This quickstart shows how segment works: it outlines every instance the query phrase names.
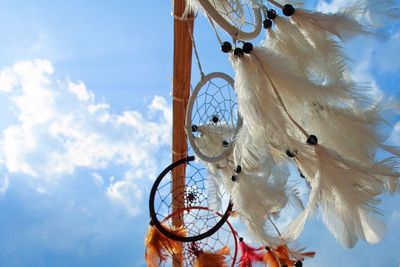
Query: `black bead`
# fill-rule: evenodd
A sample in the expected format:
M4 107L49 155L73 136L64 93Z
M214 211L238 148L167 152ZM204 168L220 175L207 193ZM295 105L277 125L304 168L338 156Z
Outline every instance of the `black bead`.
M303 265L302 261L298 261L295 263L295 267L302 267Z
M192 128L192 132L197 132L198 128L198 126L196 125L192 125L191 130Z
M241 166L239 165L237 165L235 169L234 167L234 172L236 173L240 173L242 170Z
M242 57L244 54L243 50L240 48L235 48L234 53L235 56L238 57Z
M293 15L294 13L295 15L295 9L292 5L288 4L285 4L283 7L282 11L285 16L289 17Z
M244 53L249 54L250 54L250 53L254 48L253 44L249 42L245 42L243 45L243 48L242 49Z
M274 9L270 9L267 11L267 15L268 19L274 20L277 16L276 11Z
M266 29L271 28L273 23L272 24L272 20L268 19L265 19L263 22L263 27Z
M224 139L222 143L224 147L228 147L229 146L229 142L225 140Z
M232 49L232 44L229 42L226 41L222 43L221 48L222 52L227 53L229 53Z
M150 226L154 226L155 225L153 221L151 219L149 223Z
M265 245L265 250L269 251L270 249L270 247L266 246Z
M300 171L299 170L300 174L299 172L301 178L305 179L306 178L302 172Z
M211 119L212 122L214 123L218 123L219 121L219 117L217 115L213 115Z
M237 179L237 178L234 174L231 178L231 179L234 183Z
M316 145L318 144L318 140L316 136L314 135L310 135L307 140L307 142L306 140L307 144L312 145Z
M290 158L294 158L298 153L296 149L289 149L286 151L286 155Z

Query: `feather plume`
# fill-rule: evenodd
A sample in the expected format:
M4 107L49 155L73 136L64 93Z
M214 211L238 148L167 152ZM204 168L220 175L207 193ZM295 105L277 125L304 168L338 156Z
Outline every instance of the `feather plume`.
M308 38L303 33L297 25L291 22L291 20L279 16L274 20L275 26L275 32L268 28L268 37L263 43L263 47L288 58L291 60L291 65L295 67L298 73L300 73L306 76L312 81L318 84L332 83L332 82L336 83L344 77L344 71L346 68L344 56L339 46L333 42L327 42L332 47L328 50L329 54L326 54L327 50L317 48L324 48L324 44L318 47Z
M265 264L269 267L280 267L280 265L279 263L271 251L270 250L268 251L264 254L263 260Z
M148 229L147 233L145 237L145 244L146 250L145 255L145 259L148 267L155 267L159 266L164 261L166 261L169 256L174 257L181 257L182 251L182 247L180 242L175 241L168 238L158 231L156 227L151 225ZM176 230L168 229L176 235L184 236L186 231L182 228ZM167 229L169 228L164 225L162 226Z
M233 140L235 133L235 129L226 125L220 124L207 124L203 125L199 125L197 130L200 134L200 137L195 137L195 142L200 151L205 155L209 157L214 157L220 155L224 153L226 149L223 144L223 141L229 141Z
M343 158L335 152L326 148L321 145L316 145L313 151L305 147L301 148L300 152L296 158L296 162L303 173L310 178L311 190L309 202L307 207L288 227L282 236L287 240L295 240L301 232L307 218L312 212L318 204L322 213L325 224L343 246L348 247L353 247L359 238L363 239L370 243L375 243L380 241L386 232L384 223L377 218L379 212L375 206L379 203L377 196L386 190L386 185L388 180L396 180L400 173L393 171L393 165L398 163L390 159L372 164L364 165L360 163Z
M399 18L400 11L397 3L393 0L359 0L354 3L349 9L348 7L348 12L356 19L366 25L377 28L382 27L387 23L391 21Z
M356 20L352 14L355 12L355 5L351 5L347 7L334 14L327 14L315 11L309 11L302 9L296 9L295 14L291 18L302 30L308 34L313 31L324 34L324 36L329 38L329 35L335 36L343 40L347 40L359 34L363 34L367 33L367 32L361 23Z
M230 253L230 251L228 247L225 246L215 253L201 251L197 252L197 254L194 266L197 267L227 267L227 264L225 263L225 259Z
M228 157L217 163L201 162L206 166L208 173L208 200L209 208L213 210L220 210L222 198L222 192L224 189L231 193L232 184L231 177L233 173L233 163L227 163L229 162L233 162L231 154L226 156ZM224 125L207 124L203 125L198 125L198 131L202 134L194 139L197 146L202 153L208 156L213 156L223 154L226 148L222 145L224 140L233 140L235 129Z
M259 262L263 262L263 253L258 252L263 249L265 248L255 248L247 244L241 239L239 245L240 250L241 252L241 256L239 262L239 266L242 267L251 267L253 263Z
M264 49L255 48L250 56L245 56L239 59L233 59L237 75L235 90L238 94L239 110L248 128L250 138L264 135L265 139L261 138L257 139L259 148L277 151L276 147L296 149L300 154L296 159L298 167L309 179L312 189L308 206L288 228L283 237L292 240L297 238L303 228L307 218L311 215L316 207L320 206L324 216L332 209L335 213L338 223L332 225L351 225L341 231L329 224L326 224L344 246L353 247L359 237L370 242L377 242L384 232L384 228L374 216L376 212L377 196L387 190L393 191L397 186L399 174L395 171L398 159L390 158L381 162L375 162L373 157L377 148L382 146L375 128L381 122L378 113L378 109L360 109L347 88L337 88L332 84L318 85L295 73L289 64L282 65L286 60ZM314 150L297 142L314 131L319 130L323 140ZM315 103L326 109L326 113L313 124L310 114L315 117L321 115L304 108ZM317 129L331 119L333 124L325 130ZM358 131L365 132L366 136L362 137ZM348 145L357 151L349 150ZM294 114L298 121L293 119ZM342 158L342 153L347 156ZM270 125L275 126L271 130Z
M336 85L329 85L323 86L315 84L303 76L299 75L287 59L262 48L255 48L251 55L238 59L232 57L231 60L236 71L235 90L237 93L239 111L243 118L244 124L248 129L246 135L248 135L256 141L258 150L268 150L275 160L279 161L285 156L286 149L290 148L295 141L293 140L302 138L302 134L293 124L282 106L278 103L283 100L286 107L290 107L290 114L296 114L296 117L306 117L304 106L311 102L328 104L334 101L340 101L344 104L353 102L352 97L348 94L348 90ZM235 142L242 147L241 142L247 138L240 138ZM279 89L279 95L276 93Z
M273 250L269 248L268 247L268 251L264 254L264 262L270 267L279 267L280 265L293 266L294 266L297 261L304 261L306 257L307 258L315 256L315 252L304 252L304 248L296 249L291 249L286 245L282 245Z

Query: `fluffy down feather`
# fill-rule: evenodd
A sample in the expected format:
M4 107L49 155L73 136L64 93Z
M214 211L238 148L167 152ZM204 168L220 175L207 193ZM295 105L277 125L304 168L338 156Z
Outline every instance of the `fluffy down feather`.
M169 257L181 257L182 253L182 248L181 243L170 239L166 237L161 233L157 229L155 226L150 226L145 237L145 248L146 246L145 257L146 263L148 267L158 267L164 261ZM180 229L174 230L170 229L170 231L177 235L184 236L186 231L184 229ZM162 226L167 229L169 229L164 225Z
M215 253L209 252L200 251L196 257L195 263L194 266L197 267L227 267L227 265L225 261L226 255L227 257L230 253L230 252L229 248L225 246L221 249Z
M241 253L241 257L239 261L239 266L242 267L251 267L253 263L259 262L263 262L263 253L259 252L264 249L262 248L255 248L247 244L242 240L241 240L239 244L240 249Z
M288 266L294 266L297 261L304 261L305 259L306 258L315 256L315 252L303 252L304 248L299 249L295 250L291 249L286 245L282 245L276 248L277 249L271 250L271 249L266 252L264 256L264 262L270 267L278 267L281 265L280 264Z
M384 228L374 216L377 196L386 190L393 191L397 186L399 174L395 170L398 165L396 158L390 158L381 162L375 162L373 157L377 148L382 146L375 128L380 123L377 109L359 109L354 107L361 105L342 89L334 87L330 84L322 85L313 84L308 79L297 74L284 59L264 49L255 48L250 56L245 56L239 59L232 59L237 73L235 90L238 94L239 111L248 127L249 137L265 136L257 139L259 148L278 152L274 156L279 159L279 152L276 147L295 149L300 152L296 160L298 167L308 178L312 188L308 207L304 211L289 227L284 236L293 241L300 233L308 216L319 206L325 215L330 210L336 211L336 228L328 224L329 228L344 246L353 247L359 237L370 242L378 242L384 232ZM302 135L308 136L313 130L320 131L322 142L314 149L297 142L306 140ZM324 107L326 114L313 124L310 119L310 114L315 117L320 116L306 109L313 104L319 108ZM319 130L331 119L333 124L326 130ZM349 151L346 144L358 151ZM359 131L365 132L367 136L361 137ZM339 230L341 225L349 225L343 230ZM344 124L341 130L340 123ZM256 225L261 225L259 220Z
M271 28L268 31L268 38L264 41L263 46L264 47L290 59L291 61L291 65L295 67L298 73L301 73L306 76L312 81L318 84L337 83L344 78L344 71L346 68L344 56L339 46L332 42L327 43L332 46L329 51L328 49L329 54L326 54L327 50L318 49L300 30L300 28L289 20L278 16L274 21L276 26L274 33ZM325 48L323 45L321 48Z
M348 247L353 247L359 238L363 239L370 243L375 243L380 241L386 232L384 223L377 218L379 213L375 206L379 203L377 196L386 190L386 185L388 180L396 180L400 173L393 171L393 165L398 163L390 159L372 164L365 165L343 158L335 152L323 147L322 145L317 145L313 151L304 146L298 151L301 151L296 158L296 163L303 173L305 173L311 185L311 190L309 202L307 207L288 227L282 236L287 240L295 240L301 232L307 218L318 205L325 223L329 229L343 246Z
M235 129L231 127L221 124L207 124L203 125L199 125L197 130L202 136L195 138L195 142L200 151L205 155L209 157L214 157L222 154L227 150L223 145L224 140L228 141L232 141L235 133Z
M234 205L234 209L247 227L250 234L258 240L262 242L271 242L275 244L280 241L265 232L264 226L269 214L277 215L282 208L289 203L296 207L301 208L303 207L302 203L295 188L287 185L289 173L284 164L279 164L265 151L257 151L257 147L250 142L242 144L246 147L238 149L238 140L244 136L239 134L238 139L234 142L235 152L242 151L240 159L249 151L255 151L259 154L254 157L253 166L264 166L264 168L251 169L251 167L249 172L248 164L243 165L241 164L249 161L234 160L232 155L218 163L204 163L208 170L210 183L213 186L208 190L212 196L207 197L212 200L211 206L218 208L219 206L213 204L221 201L220 195L212 192L218 192L218 185L224 185L226 191L231 195L231 199ZM201 139L207 140L211 143L216 144L222 143L223 138L223 134L216 134L208 128L213 126L198 126L202 133L201 137L195 139L197 143ZM242 166L242 172L238 174L234 173L234 168L238 165ZM235 182L231 180L234 174L237 179ZM247 136L247 141L252 141Z

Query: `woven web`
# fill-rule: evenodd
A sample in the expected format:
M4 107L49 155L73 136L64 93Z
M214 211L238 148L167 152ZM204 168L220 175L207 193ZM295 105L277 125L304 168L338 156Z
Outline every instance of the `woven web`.
M221 184L211 183L213 178L209 177L206 169L197 162L192 161L186 164L184 163L177 166L164 176L159 185L156 191L154 202L154 206L157 219L168 227L173 229L173 221L183 219L183 225L189 237L197 236L208 231L220 221L221 218L217 213L224 214L227 208L229 201L229 196L224 191ZM174 172L178 180L183 178L184 184L176 186L172 189L172 173ZM172 207L172 203L180 203L180 207L185 209L183 213L175 212ZM206 207L214 210L205 209L190 208L193 207Z
M195 261L196 257L195 255L196 251L212 252L216 252L225 246L229 247L230 254L225 257L225 263L229 266L234 266L237 261L236 257L238 252L237 244L235 242L236 237L233 228L231 228L229 224L225 223L217 232L210 236L206 238L196 242L187 242L181 243L183 250L182 257L182 261L176 260L177 266L191 267L194 266ZM174 254L173 252L169 252L169 259L161 265L164 266L172 266L173 259L179 259L179 255Z
M213 141L197 139L196 144L200 151L206 156L213 157L220 155L229 145L233 140L238 121L238 114L236 94L230 83L223 79L219 78L215 78L208 80L198 92L193 106L192 117L192 126L195 125L201 129L192 133L195 140L203 135L202 134L201 127L207 127L209 131L213 132L213 136L216 136Z
M251 0L208 0L219 13L221 15L232 25L236 27L240 30L244 32L252 32L255 28L255 19L252 7Z

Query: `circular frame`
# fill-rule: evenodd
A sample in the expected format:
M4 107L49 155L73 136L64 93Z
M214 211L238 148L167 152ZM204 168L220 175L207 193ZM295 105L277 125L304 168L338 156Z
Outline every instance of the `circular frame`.
M234 80L228 75L224 73L220 72L213 72L202 77L200 81L196 86L193 91L189 99L187 108L185 121L186 129L187 136L190 144L195 154L201 159L206 162L215 163L220 161L228 157L232 153L233 149L233 142L229 143L229 146L225 149L224 149L222 153L213 157L208 156L201 152L196 143L192 134L191 135L192 129L192 123L193 107L199 92L206 83L211 80L215 78L219 78L224 80L228 82L231 87L234 88ZM237 123L234 135L236 136L243 122L241 117L238 113Z
M246 32L239 29L226 20L212 5L209 0L197 0L201 5L209 16L221 27L235 40L251 40L257 37L261 30L262 19L261 12L261 8L253 4L252 9L254 14L255 26L254 30L251 32Z
M208 210L208 208L196 206L188 207L181 208L170 214L160 222L156 215L156 213L154 205L157 189L160 183L165 176L173 169L178 166L182 164L187 164L187 163L195 160L195 156L191 156L178 160L173 163L163 170L157 178L154 183L151 190L149 200L149 205L150 217L156 228L163 234L167 237L173 240L183 242L195 242L210 236L216 232L227 220L232 210L233 205L230 201L226 210L223 215L217 213L221 218L215 225L205 232L194 236L179 236L172 233L163 227L162 223L177 214L182 213L190 209L194 208L204 210Z

